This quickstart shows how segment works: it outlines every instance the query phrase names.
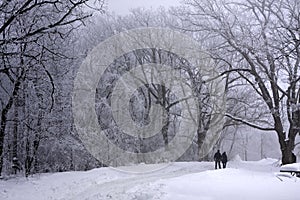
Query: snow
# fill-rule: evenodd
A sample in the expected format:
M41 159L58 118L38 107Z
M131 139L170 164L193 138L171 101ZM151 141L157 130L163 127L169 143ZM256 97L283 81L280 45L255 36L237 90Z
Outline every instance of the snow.
M300 172L300 163L294 163L292 164L288 164L281 166L280 171L296 171Z
M240 162L243 160L241 158L238 154L232 158L231 161L234 162Z
M207 171L207 172L188 175L170 180L165 184L167 185L166 192L168 195L164 199L180 200L181 199L196 199L200 200L216 199L245 200L259 200L274 199L278 200L295 199L299 199L299 183L291 182L281 182L275 177L271 175L265 175L258 172L254 172L240 169L224 169L226 170Z
M102 168L84 172L68 172L36 175L28 178L18 177L0 181L0 200L38 200L42 199L51 200L77 200L90 199L95 200L99 199L146 200L150 199L154 200L177 200L181 199L194 200L215 200L219 199L240 200L263 200L267 199L278 200L299 200L300 179L293 177L288 174L278 177L279 168L278 161L273 159L265 159L258 161L247 162L236 159L228 163L228 168L224 169L214 170L214 163L210 162L185 162L151 165L145 164L116 168ZM143 174L143 170L147 172Z

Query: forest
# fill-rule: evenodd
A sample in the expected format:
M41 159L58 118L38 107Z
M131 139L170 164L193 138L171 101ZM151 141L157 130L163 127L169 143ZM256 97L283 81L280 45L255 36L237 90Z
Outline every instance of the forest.
M181 5L167 9L163 8L153 9L140 8L134 9L127 15L119 15L105 11L106 0L20 0L16 1L0 0L0 176L14 174L12 167L16 158L25 176L38 173L84 170L111 165L116 166L121 165L107 144L98 144L104 152L95 152L82 141L75 112L81 117L85 117L74 104L74 93L81 67L95 50L111 38L136 30L162 30L184 37L192 38L194 42L191 46L199 48L200 65L211 66L216 70L209 75L214 78L207 80L201 69L183 56L169 49L153 48L137 48L128 52L124 52L105 67L103 74L96 74L98 81L93 92L92 104L86 103L96 112L98 124L109 141L124 151L133 153L139 157L132 159L132 163L145 163L144 153L153 152L158 149L169 149L181 129L186 111L184 105L191 94L195 103L189 103L198 110L195 128L189 145L182 154L176 156L172 161L201 161L212 160L213 152L217 149L227 150L230 159L239 154L244 160L251 160L251 153L257 154L254 159L273 157L281 160L282 164L293 163L293 154L299 157L300 111L300 2L296 0L232 0L184 0ZM118 80L124 80L127 72L134 70L141 66L153 66L169 66L178 73L188 89L188 94L178 92L179 88L153 82L147 82L136 88L128 98L124 95L116 96L114 91L118 86ZM131 122L140 127L148 126L153 118L148 116L155 116L157 123L162 123L160 131L151 129L136 135L123 133L132 131ZM128 107L130 117L120 128L114 114L122 114L123 107L112 111L114 103L120 105L123 100ZM215 97L211 95L212 85L217 80L221 84L226 101L220 96ZM213 103L221 99L225 109L221 108L222 119L218 118ZM106 154L106 161L97 158L96 154ZM116 47L106 47L102 52L111 52ZM211 139L207 142L209 134L218 135ZM188 42L175 45L186 47ZM150 162L164 162L169 160L154 160ZM103 62L105 57L94 58ZM83 104L88 97L80 100ZM154 110L159 106L163 111ZM120 48L127 45L120 43ZM156 37L157 41L165 42Z

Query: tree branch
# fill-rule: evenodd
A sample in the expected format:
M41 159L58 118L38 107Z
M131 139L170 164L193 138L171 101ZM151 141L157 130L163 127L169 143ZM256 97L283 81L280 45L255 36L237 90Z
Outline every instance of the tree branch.
M250 122L248 122L240 118L235 117L227 113L226 112L225 116L228 117L233 120L238 122L242 122L241 123L251 127L257 129L265 131L275 131L275 128L267 127L262 127L258 125L254 124Z

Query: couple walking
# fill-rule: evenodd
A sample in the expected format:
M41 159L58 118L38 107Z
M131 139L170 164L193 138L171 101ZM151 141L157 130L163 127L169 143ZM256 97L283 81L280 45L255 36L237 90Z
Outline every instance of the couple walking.
M215 168L216 170L218 166L220 170L221 168L221 161L223 165L223 168L226 168L227 161L227 157L226 152L223 152L221 155L220 150L219 150L215 153L214 158L215 164Z

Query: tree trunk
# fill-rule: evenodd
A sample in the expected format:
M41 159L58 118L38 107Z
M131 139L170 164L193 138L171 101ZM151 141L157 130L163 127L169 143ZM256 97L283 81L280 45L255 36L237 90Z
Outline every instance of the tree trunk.
M162 134L164 142L165 148L169 147L168 146L169 141L168 140L168 132L170 120L169 117L170 119L169 111L164 110L163 113L163 121Z
M248 133L245 133L245 137L244 150L244 160L247 161L248 161L248 147L247 149L248 145Z
M29 135L27 135L25 148L26 152L25 163L25 175L27 178L30 173L31 166L32 162L32 157L30 155L30 144Z
M3 158L4 154L3 156L4 140L5 133L6 121L6 114L4 114L3 110L2 113L1 119L0 134L0 177L2 173L3 162Z
M17 158L18 156L18 110L17 103L15 103L19 100L18 99L16 96L15 100L14 113L14 126L13 135L12 154L13 159L14 157Z
M293 161L293 156L292 156L295 144L296 132L295 133L293 129L291 126L289 131L288 138L287 140L284 132L283 134L282 132L281 137L279 137L280 144L282 156L282 163L283 165L292 163Z
M206 132L202 130L201 125L198 125L197 136L197 146L198 152L197 150L198 156L198 161L206 161L210 160L208 158L208 154L203 157L203 155L201 153L202 146L206 135ZM200 121L199 124L201 124Z
M261 158L262 159L266 158L265 157L264 150L263 145L264 147L264 137L263 133L261 133L260 144L260 148L261 152L260 150Z
M292 163L292 151L290 147L289 146L285 146L287 147L283 150L281 150L282 152L282 163L283 165Z
M4 108L1 113L1 117L0 122L1 120L0 127L0 175L1 177L3 166L3 160L4 154L3 156L4 150L4 141L6 125L7 119L7 115L12 106L14 102L14 96L16 96L18 92L20 84L20 82L18 79L15 84L15 86L12 95L9 99L7 104Z

